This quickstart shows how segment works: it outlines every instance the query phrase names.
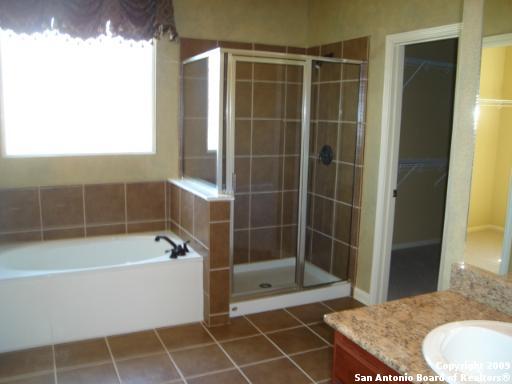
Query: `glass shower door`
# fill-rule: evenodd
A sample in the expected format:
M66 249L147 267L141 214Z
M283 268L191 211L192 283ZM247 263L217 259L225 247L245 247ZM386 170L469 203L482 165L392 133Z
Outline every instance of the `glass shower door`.
M233 56L231 60L231 107L231 118L234 134L233 152L234 158L232 183L234 195L233 242L233 295L266 293L278 289L292 288L297 286L296 276L298 248L299 185L300 185L304 62L276 59Z
M344 63L314 60L311 77L312 86L311 93L311 119L309 155L309 173L307 189L308 199L304 278L304 286L313 286L353 279L355 274L353 247L356 243L356 234L352 229L357 204L355 190L358 183L361 169L357 161L357 133L360 122L359 103L360 81L360 65Z

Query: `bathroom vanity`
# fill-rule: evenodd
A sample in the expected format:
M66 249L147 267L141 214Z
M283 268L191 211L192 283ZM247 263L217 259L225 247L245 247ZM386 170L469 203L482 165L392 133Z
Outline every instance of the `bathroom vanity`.
M381 382L393 382L392 378L400 375L398 372L392 369L381 361L345 336L341 332L336 332L335 337L334 346L333 383L340 384L350 383L358 381L365 382L369 379L373 382L378 375L382 378Z
M512 281L469 266L456 264L452 271L451 290L443 291L388 302L383 304L334 313L325 316L325 322L336 330L335 339L333 374L333 383L382 382L390 381L388 375L395 376L394 381L400 376L400 382L425 383L435 381L440 382L444 381L431 368L424 357L422 349L423 341L429 332L441 325L452 322L470 320L491 320L512 323L512 309L509 304L512 293ZM375 378L380 373L380 380Z

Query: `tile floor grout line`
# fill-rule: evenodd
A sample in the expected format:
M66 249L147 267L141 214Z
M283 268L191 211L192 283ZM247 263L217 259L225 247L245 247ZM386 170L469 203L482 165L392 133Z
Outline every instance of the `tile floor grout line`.
M171 362L173 364L181 379L185 384L187 384L187 381L184 375L181 370L178 366L171 354L167 349L163 341L158 333L156 329L153 329L154 332L161 345L164 349L164 350Z
M285 358L285 356L283 355L279 355L279 356L262 360L257 361L249 363L239 365L241 369L251 367L257 365L266 363L271 362Z
M122 383L122 382L118 368L114 357L108 340L108 337L104 337L105 342L110 356L112 361L113 366L118 380L120 384Z
M291 357L287 354L269 337L258 328L251 320L246 317L248 316L244 316L244 318L264 336L270 343L282 353L286 359L290 362L301 372L313 383L315 383L315 379L314 381L311 376L302 369Z
M260 334L251 334L253 335L243 336L242 336L234 338L222 340L219 341L219 343L224 344L231 342L235 342L238 341L252 338L260 336Z
M171 349L170 349L166 347L166 350L171 353L174 352L186 351L192 349L200 347L204 347L213 345L216 343L213 341L208 343L195 344L187 346Z
M52 352L53 366L54 380L55 384L58 384L57 372L56 361L55 345L53 343L52 345Z
M287 308L283 308L283 310L302 324L310 331L313 333L323 341L327 343L330 346L334 345L333 344L333 342L330 342L324 338L310 327L307 323L304 322L299 318L289 311L288 310ZM310 325L324 324L324 322L322 321L320 322L310 323Z
M243 371L227 352L220 343L213 335L205 325L202 322L200 323L204 329L216 343L216 344L222 351L227 357L230 361L249 384L253 384L252 383Z
M165 381L158 384L172 384L183 383L183 380L180 378L176 379L172 379L174 380Z
M318 302L330 310L334 312L337 312L337 310L329 306L329 305L322 301Z
M325 346L314 348L309 349L307 350L291 353L288 356L292 357L297 356L308 353L313 352L319 351L324 349L328 349L332 347L328 345L325 345Z
M38 371L29 373L25 373L11 376L7 376L0 378L0 384L10 384L16 381L20 380L24 380L34 378L45 375L49 375L53 373L53 369L47 369L49 370Z
M215 375L221 373L229 372L233 371L237 371L236 367L231 367L229 368L221 369L193 375L187 376L187 379L192 380L194 379L212 375Z
M58 372L67 372L79 369L95 367L107 364L111 362L111 360L103 360L99 361L68 366L66 367L59 368Z
M143 358L156 356L160 355L165 354L165 350L163 351L153 352L138 354L131 355L126 357L120 357L116 358L116 361L119 362L123 362L137 359L141 359Z
M304 326L302 323L295 326L288 327L279 329L277 329L265 332L264 331L260 331L266 334L272 334L285 331L291 330L303 327Z

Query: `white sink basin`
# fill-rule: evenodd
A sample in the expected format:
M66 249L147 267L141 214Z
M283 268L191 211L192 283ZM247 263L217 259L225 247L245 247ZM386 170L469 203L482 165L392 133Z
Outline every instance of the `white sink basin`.
M423 354L427 362L434 371L446 381L451 384L468 383L512 383L512 323L489 321L462 321L444 324L431 331L425 338L423 342Z

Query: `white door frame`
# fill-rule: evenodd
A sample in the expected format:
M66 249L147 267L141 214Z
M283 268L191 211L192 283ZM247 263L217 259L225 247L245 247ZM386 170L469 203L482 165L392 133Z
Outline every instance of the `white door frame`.
M507 210L504 231L501 260L499 270L499 275L504 275L508 273L512 248L512 173L509 180L509 186L507 202ZM483 48L498 47L508 45L512 45L512 33L505 34L495 35L483 38Z
M462 23L448 25L389 35L386 38L383 101L378 180L376 214L370 294L370 300L372 304L385 302L387 298L394 220L395 200L392 196L393 191L396 187L400 132L404 49L406 45L455 38L460 36ZM440 259L444 258L443 252Z

